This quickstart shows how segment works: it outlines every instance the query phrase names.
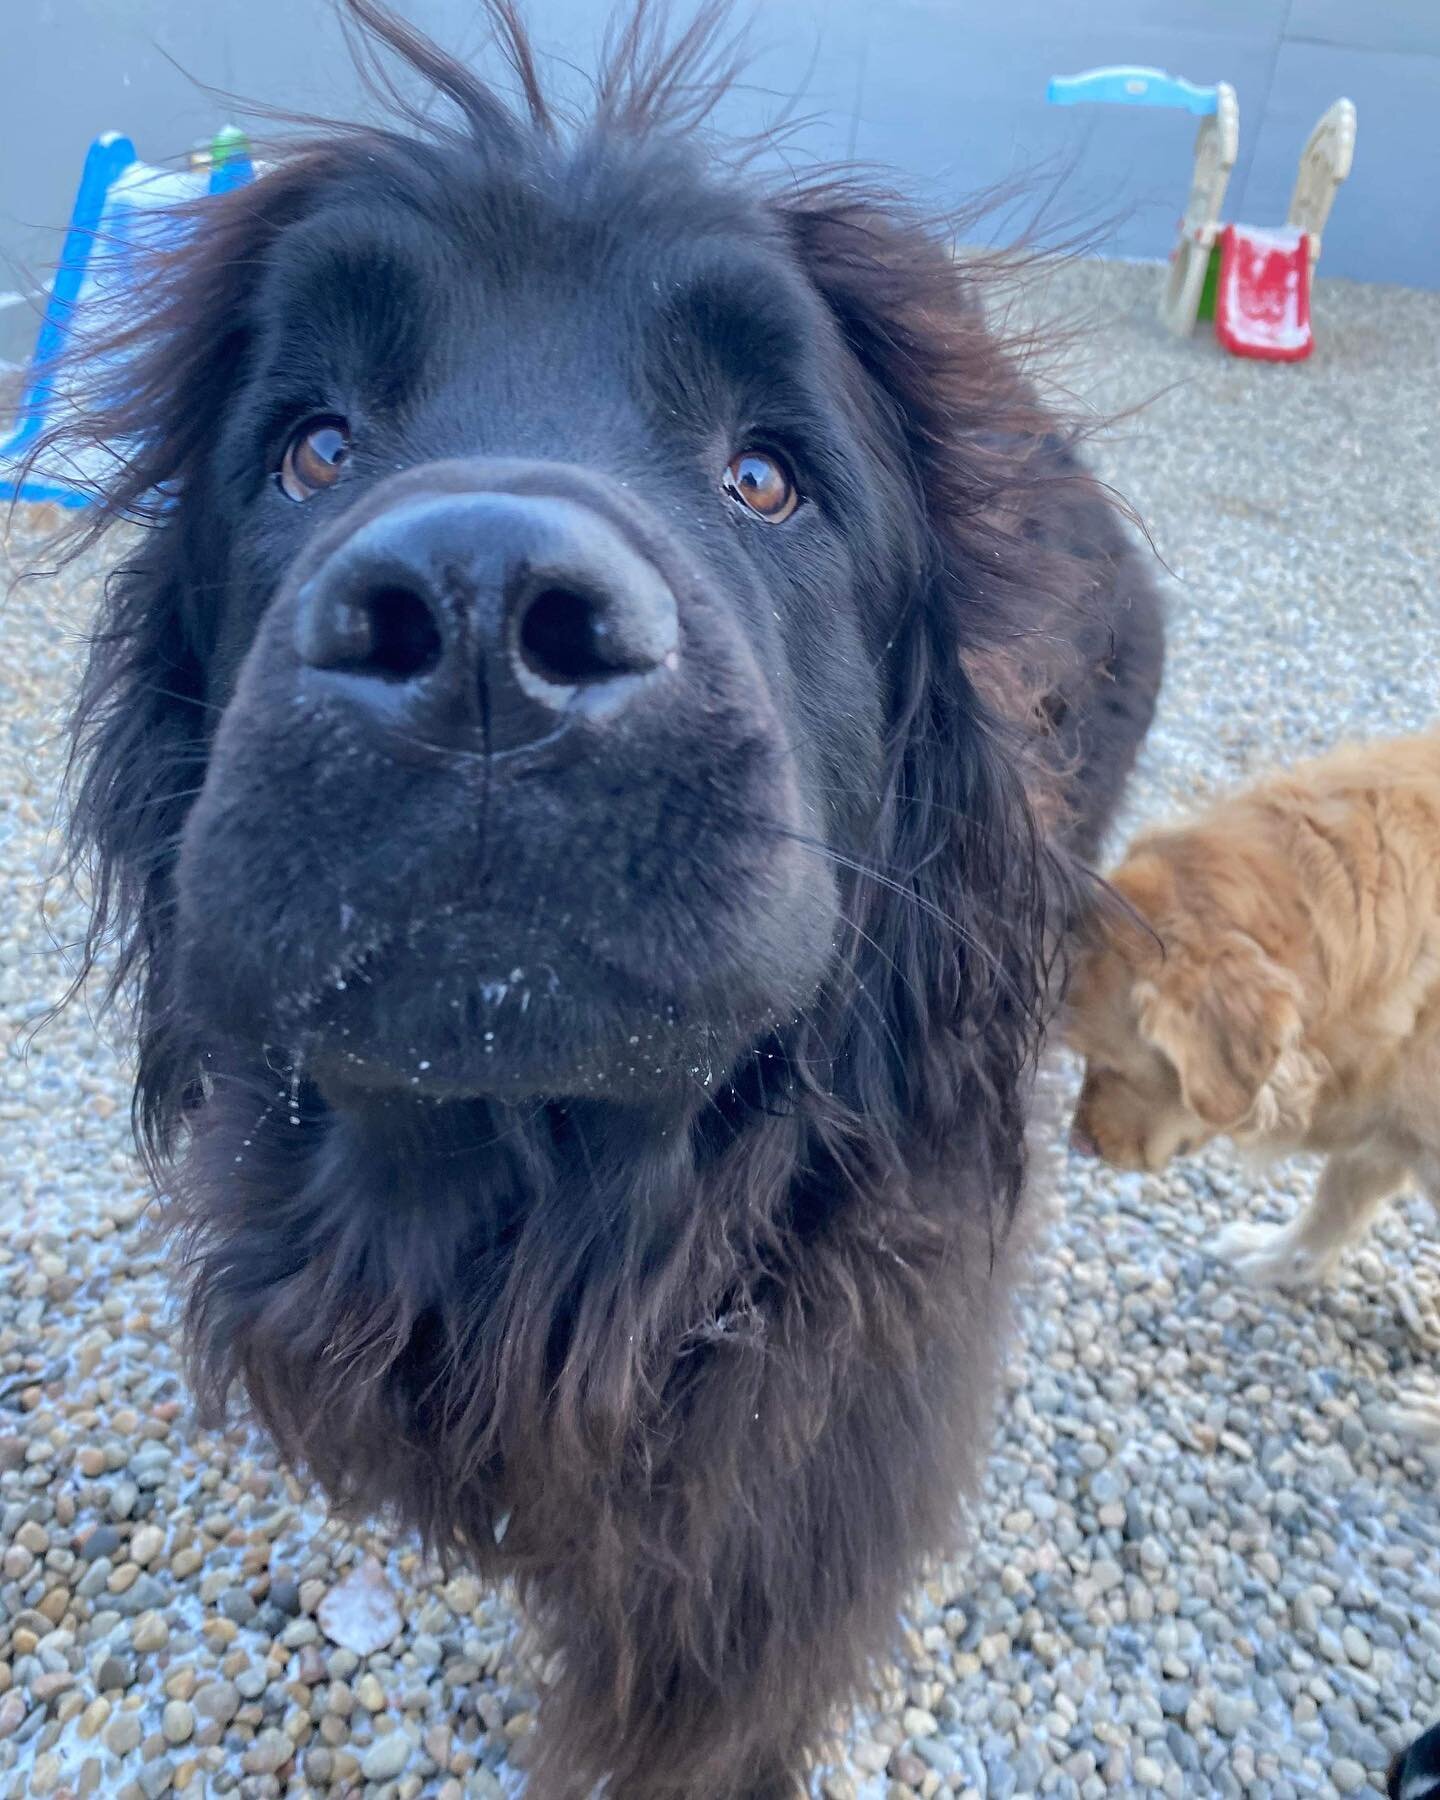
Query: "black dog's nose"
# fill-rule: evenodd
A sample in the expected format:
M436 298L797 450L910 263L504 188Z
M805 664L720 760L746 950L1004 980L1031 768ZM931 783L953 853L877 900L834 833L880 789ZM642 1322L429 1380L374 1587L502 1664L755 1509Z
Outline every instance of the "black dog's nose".
M675 596L657 568L606 519L574 499L530 493L480 491L409 500L368 519L340 544L300 589L295 630L300 661L366 717L392 734L427 746L481 743L496 755L553 735L565 714L576 708L601 717L630 706L677 656L678 626Z

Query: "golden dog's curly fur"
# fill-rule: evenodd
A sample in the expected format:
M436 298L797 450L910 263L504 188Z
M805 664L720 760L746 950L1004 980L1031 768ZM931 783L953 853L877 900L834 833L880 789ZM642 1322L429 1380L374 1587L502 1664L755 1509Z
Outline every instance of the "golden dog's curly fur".
M1077 952L1067 1008L1067 1038L1087 1061L1073 1141L1121 1168L1153 1170L1219 1134L1267 1155L1310 1150L1328 1158L1313 1202L1284 1229L1237 1222L1216 1246L1249 1279L1300 1288L1324 1278L1385 1200L1412 1179L1440 1206L1440 730L1418 736L1343 749L1221 800L1194 821L1142 835L1110 880L1127 907L1097 910ZM1415 1422L1440 1437L1440 1402L1431 1401Z

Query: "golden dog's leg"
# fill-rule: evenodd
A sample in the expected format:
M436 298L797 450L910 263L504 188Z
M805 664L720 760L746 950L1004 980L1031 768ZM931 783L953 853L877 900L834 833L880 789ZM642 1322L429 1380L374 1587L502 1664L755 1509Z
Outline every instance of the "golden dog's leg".
M1389 1413L1395 1429L1429 1449L1440 1447L1440 1391L1413 1389L1402 1390L1399 1402ZM1420 1191L1440 1213L1440 1155L1422 1151L1414 1172ZM1425 1333L1425 1342L1434 1349L1433 1333Z
M1213 1245L1213 1254L1230 1263L1247 1283L1302 1290L1320 1283L1332 1273L1344 1249L1362 1239L1380 1205L1403 1185L1409 1172L1406 1162L1388 1149L1379 1146L1331 1155L1324 1168L1313 1200L1292 1222L1280 1227L1237 1222L1222 1232Z

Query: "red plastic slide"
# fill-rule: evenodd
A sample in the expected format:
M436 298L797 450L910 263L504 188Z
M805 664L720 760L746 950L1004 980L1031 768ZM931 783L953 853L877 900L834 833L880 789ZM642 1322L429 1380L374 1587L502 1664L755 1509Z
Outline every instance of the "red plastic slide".
M1295 361L1308 357L1313 348L1310 315L1308 243L1304 232L1291 228L1264 230L1230 223L1220 233L1221 259L1215 306L1215 332L1220 341L1232 354L1270 360Z

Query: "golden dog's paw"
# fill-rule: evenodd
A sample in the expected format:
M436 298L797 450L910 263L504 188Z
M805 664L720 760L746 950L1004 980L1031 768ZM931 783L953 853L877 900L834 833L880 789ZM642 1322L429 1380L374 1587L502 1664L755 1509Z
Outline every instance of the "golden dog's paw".
M1301 1291L1321 1284L1333 1270L1337 1253L1332 1247L1320 1248L1297 1239L1291 1228L1236 1222L1220 1233L1211 1247L1215 1257L1230 1264L1237 1274L1249 1284Z

